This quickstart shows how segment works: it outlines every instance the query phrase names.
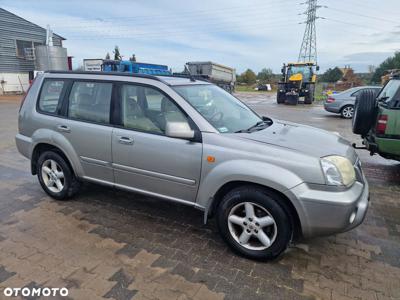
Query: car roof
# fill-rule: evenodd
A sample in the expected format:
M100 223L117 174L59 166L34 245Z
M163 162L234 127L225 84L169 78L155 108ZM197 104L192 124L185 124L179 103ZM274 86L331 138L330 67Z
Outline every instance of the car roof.
M167 85L171 86L182 85L212 84L207 81L203 79L193 78L191 80L190 76L182 74L183 75L158 75L138 74L123 72L110 72L88 71L46 71L45 74L55 74L78 75L93 75L100 76L98 75L105 76L120 76L138 78L143 78L155 80L162 82Z

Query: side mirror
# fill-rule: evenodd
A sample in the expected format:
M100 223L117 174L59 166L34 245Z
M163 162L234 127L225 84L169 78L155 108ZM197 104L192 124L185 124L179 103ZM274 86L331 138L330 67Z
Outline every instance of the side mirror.
M165 132L166 136L174 138L191 139L193 139L195 134L193 130L192 130L187 122L167 122L166 125Z
M316 71L319 71L320 69L320 67L318 66L316 66Z

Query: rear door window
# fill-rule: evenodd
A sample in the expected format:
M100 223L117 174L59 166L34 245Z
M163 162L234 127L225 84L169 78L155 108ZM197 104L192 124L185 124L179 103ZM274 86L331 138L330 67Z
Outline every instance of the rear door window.
M73 83L69 97L68 110L68 115L70 118L99 123L109 124L110 120L110 104L113 84L106 82L80 82L78 81Z
M57 108L62 94L65 83L63 80L46 79L43 84L40 95L39 102L39 110L42 112L51 114L56 113Z

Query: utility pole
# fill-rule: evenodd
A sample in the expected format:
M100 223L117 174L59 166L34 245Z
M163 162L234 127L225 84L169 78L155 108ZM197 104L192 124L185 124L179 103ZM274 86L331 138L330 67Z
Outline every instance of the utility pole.
M321 7L317 5L317 0L308 0L302 4L307 4L307 10L303 14L307 15L307 18L305 22L306 26L302 42L298 59L299 62L313 62L317 63L317 58L316 35L316 21L319 17L316 16L316 12L319 7Z

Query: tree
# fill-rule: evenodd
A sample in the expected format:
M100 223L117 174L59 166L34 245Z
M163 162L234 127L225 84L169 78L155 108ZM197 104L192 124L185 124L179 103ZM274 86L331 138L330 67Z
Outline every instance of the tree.
M265 83L270 82L273 78L273 73L272 69L268 68L263 68L257 75L257 79Z
M381 81L381 78L386 70L395 69L400 69L400 52L396 52L395 55L388 58L377 67L371 80L373 83L377 83Z
M247 69L246 71L242 73L239 77L239 81L246 84L250 85L255 83L257 78L256 74L250 69Z
M375 72L376 68L376 66L374 65L368 65L368 73L373 74Z
M131 54L133 55L129 58L130 61L135 62L136 62L136 58L135 54Z
M114 60L122 60L122 56L120 54L119 48L116 44L114 51L113 50L114 56Z
M319 81L322 82L332 83L336 82L342 78L343 76L343 74L341 70L337 67L334 68L330 68L324 73L320 76Z
M110 55L108 51L105 57L106 60L109 60L110 59Z

